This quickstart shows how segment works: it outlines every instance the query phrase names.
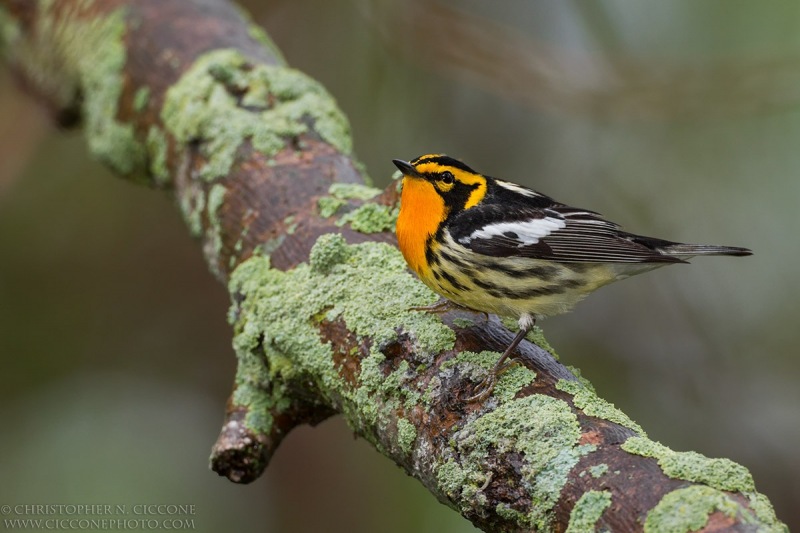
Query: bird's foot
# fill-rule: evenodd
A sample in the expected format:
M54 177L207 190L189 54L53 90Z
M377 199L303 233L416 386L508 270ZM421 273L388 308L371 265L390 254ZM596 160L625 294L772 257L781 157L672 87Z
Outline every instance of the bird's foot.
M436 314L441 314L455 310L481 313L487 322L489 318L488 313L482 311L478 311L455 303L447 299L443 298L433 304L425 306L415 306L408 309L412 311L423 311Z
M503 373L520 361L513 359L501 361L491 369L489 374L474 387L472 391L472 395L462 397L462 400L468 403L483 401L491 395L502 373Z
M461 307L454 303L449 300L443 298L432 304L424 306L414 306L409 308L409 310L414 311L423 311L436 314L441 314L451 310L460 308Z

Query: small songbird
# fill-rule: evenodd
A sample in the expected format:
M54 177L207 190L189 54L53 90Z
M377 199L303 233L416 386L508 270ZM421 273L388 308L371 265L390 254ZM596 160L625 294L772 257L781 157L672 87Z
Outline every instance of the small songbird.
M507 367L506 361L538 319L566 312L589 293L609 283L669 264L682 263L695 255L751 255L747 248L679 243L629 233L595 212L562 204L547 196L523 186L484 175L457 160L442 154L422 155L412 161L392 160L403 175L400 211L396 229L400 249L408 264L425 284L451 302L470 309L518 319L519 331L471 400L485 398L492 390L499 374Z

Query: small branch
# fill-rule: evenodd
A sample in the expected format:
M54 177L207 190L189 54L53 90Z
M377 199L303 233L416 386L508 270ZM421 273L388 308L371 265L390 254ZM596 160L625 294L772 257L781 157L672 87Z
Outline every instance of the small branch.
M411 310L438 298L408 271L390 232L397 211L395 184L383 194L362 184L361 168L352 155L347 121L322 86L286 66L267 37L224 1L100 0L0 1L0 34L11 66L57 115L81 118L91 151L123 176L172 191L192 233L201 239L210 268L229 288L233 302L234 347L239 364L224 426L211 455L212 469L236 482L250 482L260 474L284 436L297 424L314 424L337 412L351 428L419 480L439 499L482 528L494 531L664 530L666 522L679 529L783 530L766 499L756 492L748 471L731 461L675 452L646 438L643 430L552 357L540 333L518 348L521 364L505 372L487 401L469 404L458 399L482 380L512 336L496 318L455 310L440 316Z
M275 415L273 423L268 432L256 432L252 430L253 424L247 418L251 416L264 416L255 409L239 405L231 397L220 434L212 449L210 464L214 471L236 483L249 483L260 477L282 440L294 427L305 424L316 425L335 413L322 407L310 408L299 405L294 408L278 413L272 409L268 412Z

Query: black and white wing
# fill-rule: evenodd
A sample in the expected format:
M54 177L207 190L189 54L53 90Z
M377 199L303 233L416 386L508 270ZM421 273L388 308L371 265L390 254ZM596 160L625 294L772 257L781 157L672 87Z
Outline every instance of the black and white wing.
M605 219L597 213L560 204L540 194L535 202L512 202L510 206L493 203L484 204L464 211L454 217L448 228L454 240L476 253L497 257L517 256L562 262L602 262L625 263L658 262L683 262L681 259L660 253L659 248L671 246L672 242L629 234L621 230L620 226Z

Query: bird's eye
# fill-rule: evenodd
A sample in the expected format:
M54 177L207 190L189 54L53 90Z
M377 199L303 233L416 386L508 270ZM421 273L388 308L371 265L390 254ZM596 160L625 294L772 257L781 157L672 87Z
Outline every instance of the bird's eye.
M453 174L448 171L446 171L441 173L440 178L443 184L450 184L454 183L455 179Z

